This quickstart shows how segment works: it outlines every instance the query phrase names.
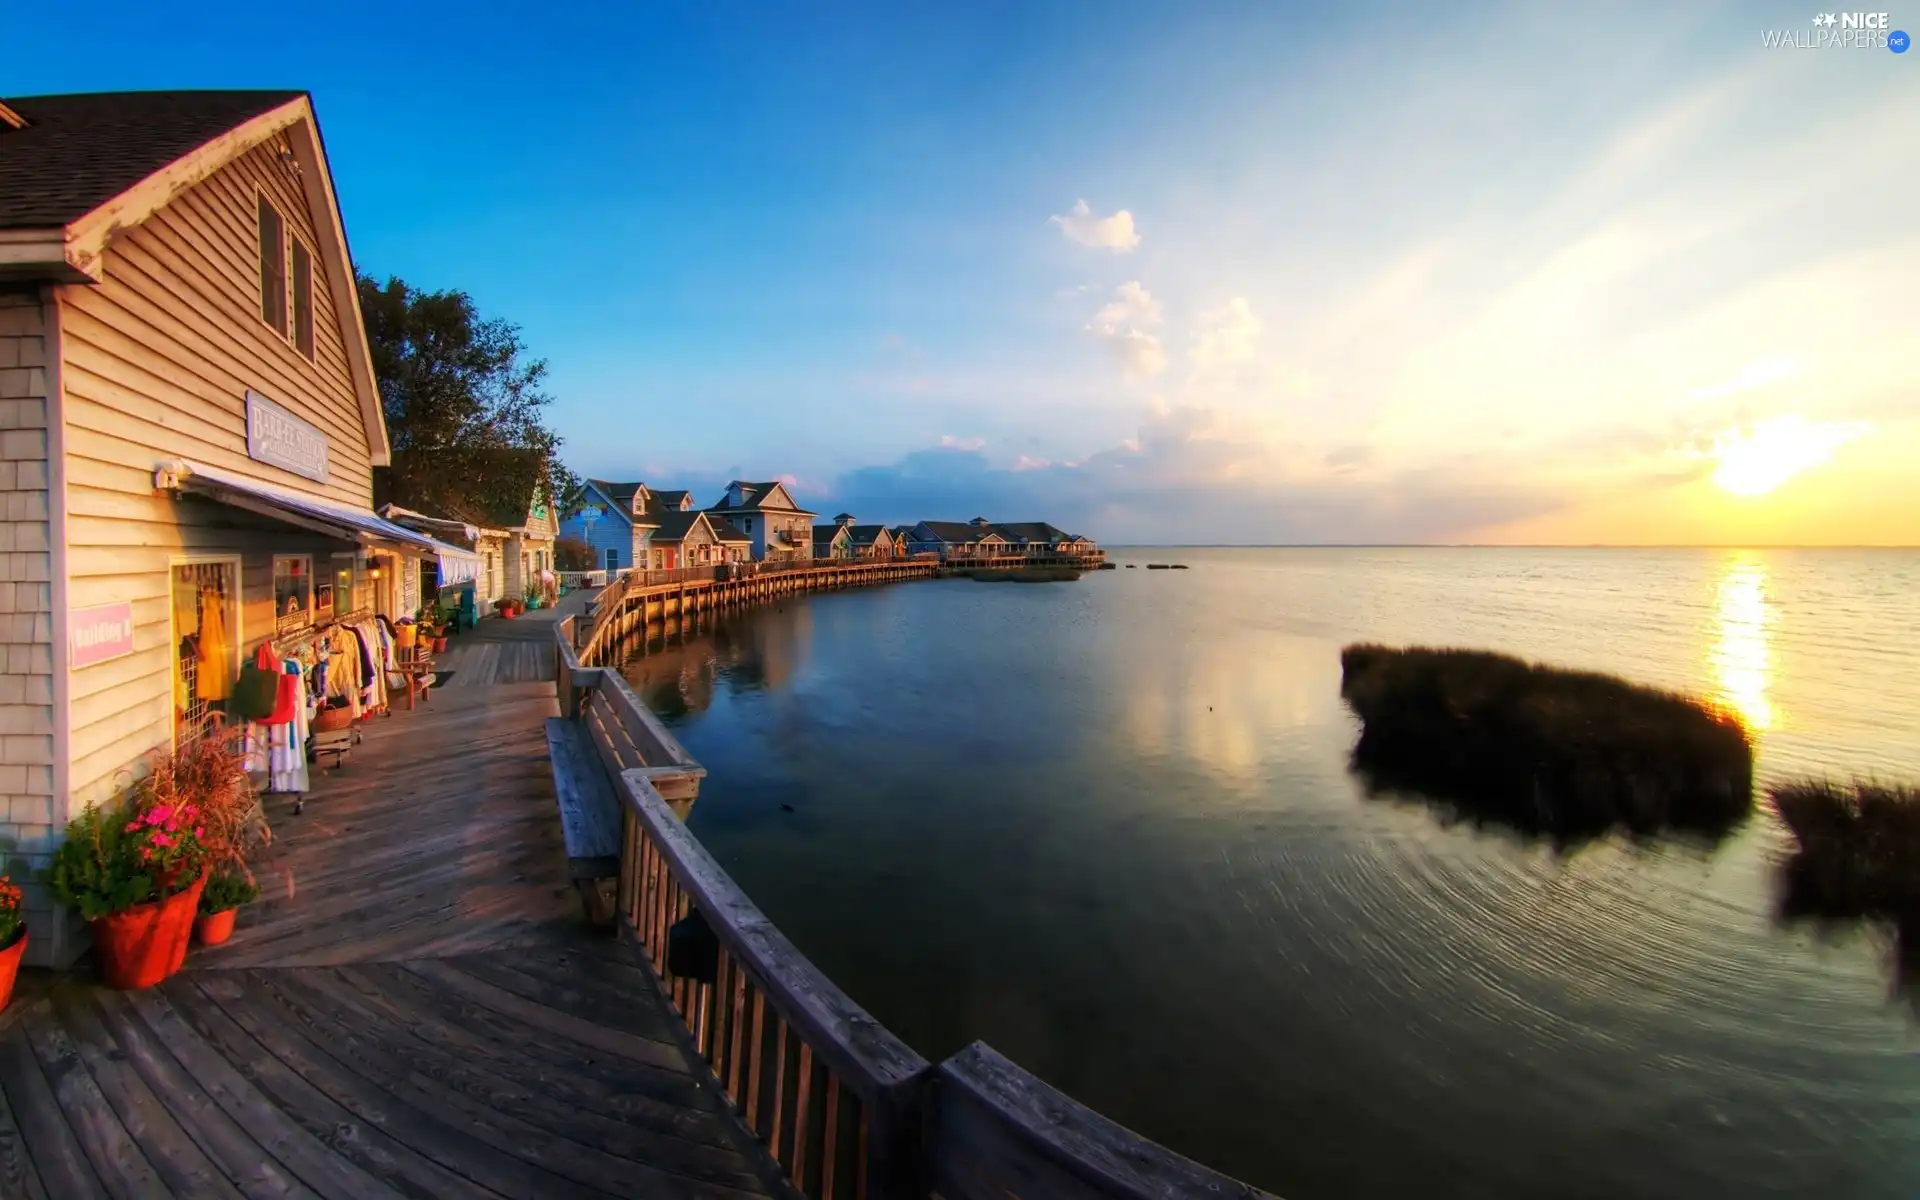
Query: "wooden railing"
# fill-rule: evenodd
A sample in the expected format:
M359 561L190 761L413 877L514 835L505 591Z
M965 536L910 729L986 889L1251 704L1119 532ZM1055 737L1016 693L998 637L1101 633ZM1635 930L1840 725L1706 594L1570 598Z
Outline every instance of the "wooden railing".
M705 772L613 669L582 665L571 616L556 624L559 697L563 714L584 722L624 808L616 909L622 930L683 1022L691 1047L711 1070L711 1081L805 1197L821 1200L970 1200L1258 1198L1265 1194L1189 1161L1096 1114L978 1042L934 1067L879 1023L819 971L747 897L685 827L683 819Z
M927 1062L859 1007L813 966L746 897L676 817L645 770L627 770L619 778L626 808L617 904L627 930L654 970L718 1085L746 1125L765 1145L803 1195L831 1200L842 1197L911 1198L923 1195L920 1143ZM692 969L669 960L669 944L676 938L690 944L711 937L714 952Z

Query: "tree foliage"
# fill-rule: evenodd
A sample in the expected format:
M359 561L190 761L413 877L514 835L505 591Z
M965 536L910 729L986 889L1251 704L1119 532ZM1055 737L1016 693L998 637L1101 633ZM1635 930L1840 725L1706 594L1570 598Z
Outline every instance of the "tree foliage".
M424 292L391 275L383 285L362 273L356 281L392 448L392 465L387 476L387 499L404 507L482 524L520 523L530 497L552 502L576 489L577 484L557 458L561 439L544 424L546 362L526 356L519 329L505 320L482 318L469 295L461 291Z
M585 541L576 537L562 536L556 540L554 550L556 565L561 571L589 571L595 569L596 565L594 549Z

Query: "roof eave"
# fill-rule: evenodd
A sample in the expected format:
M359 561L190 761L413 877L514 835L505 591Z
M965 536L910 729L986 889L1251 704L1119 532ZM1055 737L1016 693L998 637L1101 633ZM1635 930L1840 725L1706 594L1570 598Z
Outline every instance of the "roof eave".
M0 230L0 281L46 281L59 283L90 284L101 282L99 277L89 272L76 255L63 227Z

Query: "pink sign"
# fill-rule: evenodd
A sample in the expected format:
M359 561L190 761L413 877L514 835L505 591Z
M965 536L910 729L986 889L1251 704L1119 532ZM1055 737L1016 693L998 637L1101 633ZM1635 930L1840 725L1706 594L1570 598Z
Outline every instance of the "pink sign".
M70 613L69 628L70 665L76 669L131 654L134 649L131 602L74 610Z

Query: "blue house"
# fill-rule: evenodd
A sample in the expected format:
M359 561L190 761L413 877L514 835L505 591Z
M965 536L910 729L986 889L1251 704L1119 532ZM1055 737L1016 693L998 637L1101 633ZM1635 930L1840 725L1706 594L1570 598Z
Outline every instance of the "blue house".
M596 566L612 574L648 564L651 553L650 537L659 524L655 499L643 483L584 480L583 497L560 521L560 535L585 541L593 550Z

